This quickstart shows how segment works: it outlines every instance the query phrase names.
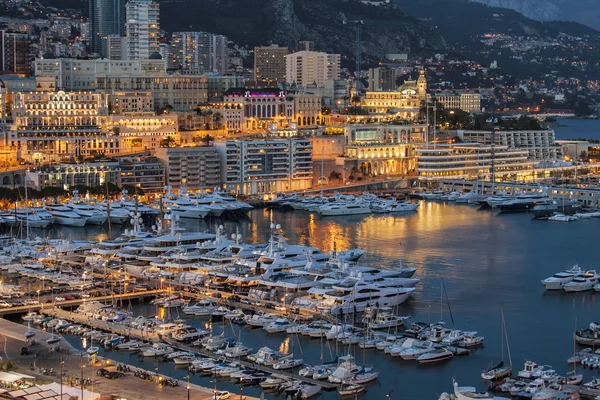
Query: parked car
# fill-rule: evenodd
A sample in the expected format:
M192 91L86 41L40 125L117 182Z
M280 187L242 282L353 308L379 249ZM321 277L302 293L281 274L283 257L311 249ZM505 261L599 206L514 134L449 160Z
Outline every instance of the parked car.
M230 392L226 391L214 391L214 400L222 400L229 399L231 396Z
M71 295L68 294L64 296L66 300L75 300L75 297Z
M55 299L56 302L61 302L66 301L66 298L61 296L57 296Z
M7 308L12 307L12 304L7 302L3 300L1 301L0 302L0 308Z
M37 300L29 299L24 301L24 305L38 305L39 303L39 301Z

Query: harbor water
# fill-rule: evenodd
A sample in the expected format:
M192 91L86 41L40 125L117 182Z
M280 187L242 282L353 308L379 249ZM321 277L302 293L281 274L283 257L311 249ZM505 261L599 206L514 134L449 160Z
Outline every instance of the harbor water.
M557 119L557 125L552 127L555 131L556 140L583 138L587 139L600 140L600 119Z
M599 293L590 292L582 293L545 292L540 280L577 263L584 269L600 269L595 243L600 227L600 219L588 219L566 224L557 222L534 220L530 214L503 214L470 206L421 201L418 212L408 214L337 217L319 217L308 212L258 209L248 213L250 218L238 221L223 220L201 221L182 219L180 225L188 230L214 230L216 225L223 224L228 235L240 231L245 242L266 242L270 223L280 223L288 241L331 250L335 241L338 250L360 247L367 252L360 263L391 269L401 257L405 265L417 268L416 277L421 279L414 297L398 308L399 314L410 314L415 321L438 322L441 318L449 328L475 330L485 337L485 346L474 350L469 356L457 357L437 365L425 366L391 357L378 350L362 350L355 345L350 351L360 365L363 361L381 370L378 381L369 386L362 398L385 399L387 394L396 399L436 399L440 393L452 390L452 377L462 385L473 385L483 390L486 386L480 377L480 371L498 362L501 356L501 312L505 315L506 327L515 375L526 359L551 366L563 375L571 368L565 360L573 354L573 332L576 317L579 327L597 319ZM239 335L244 343L255 350L265 345L278 350L292 351L292 339L286 334L266 334L263 330L229 325L214 323L214 334L225 328L228 335ZM293 339L296 358L301 354L307 363L319 363L322 353L324 361L349 352L340 344L301 337ZM142 360L138 355L112 351L106 355L114 359L180 378L187 376L187 370L175 370L173 364L151 360ZM106 228L60 228L51 228L45 235L53 237L102 240L109 237ZM153 305L133 305L135 312L150 316L158 313ZM228 381L217 380L217 388L239 394L239 388ZM192 374L192 382L209 387L213 386L211 378ZM244 394L260 397L260 387L244 387ZM197 317L187 319L193 325L205 327L208 320ZM333 399L338 397L337 392L323 392L316 398ZM584 383L597 374L586 369ZM82 338L72 336L73 344L81 345ZM265 398L276 398L277 394L265 393ZM442 294L441 278L448 294ZM118 236L116 229L111 236Z

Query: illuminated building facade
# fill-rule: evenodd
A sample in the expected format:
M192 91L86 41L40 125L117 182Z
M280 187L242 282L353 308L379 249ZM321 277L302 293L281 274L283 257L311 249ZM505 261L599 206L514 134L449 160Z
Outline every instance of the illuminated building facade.
M428 95L428 97L431 101L435 100L435 102L439 103L447 110L458 109L468 112L477 112L481 111L481 95L475 92L466 90L456 90L452 91L438 92L433 95Z
M183 112L193 110L200 104L206 103L208 99L208 82L206 76L194 74L184 74L177 72L170 74L166 72L166 61L157 59L120 61L110 60L43 59L36 61L36 79L42 80L47 79L55 80L54 87L64 90L95 90L108 93L115 91L149 91L152 95L155 107L160 108L172 106L174 111Z
M407 120L414 120L419 116L421 104L426 100L427 82L424 74L422 70L417 81L408 80L395 91L367 91L361 106L371 113L386 114L394 114Z
M415 151L418 146L422 146L426 140L427 127L423 124L398 125L388 124L352 124L344 126L344 132L346 144L344 156L337 159L336 164L344 170L344 177L348 176L350 171L356 168L364 175L369 176L403 174L407 174L415 170L417 161Z
M221 179L225 190L238 194L251 195L310 189L312 185L313 176L312 149L310 141L304 138L291 138L289 139L255 139L228 141L217 141L215 145L219 154L221 162Z
M492 149L490 145L475 143L466 143L468 144L440 145L416 148L418 163L418 179L426 181L438 181L444 179L485 179L491 177ZM495 146L494 151L495 176L498 181L507 180L524 180L526 176L531 175L532 164L528 159L528 151L524 149L515 149L504 146Z
M225 36L206 32L173 32L169 54L169 67L172 69L179 69L197 71L202 73L213 72L224 75L227 70L227 37Z
M28 181L32 182L33 186L36 190L41 190L46 187L71 187L77 185L83 185L93 187L101 186L107 182L120 186L120 178L121 172L118 161L109 161L111 162L75 164L57 164L40 166L32 169L27 172Z
M156 156L164 166L166 170L166 184L176 189L186 186L189 189L195 190L204 189L211 189L220 186L221 182L220 159L215 147L203 146L196 146L194 147L160 148L156 149Z
M111 114L132 115L137 115L154 114L154 99L151 93L146 91L115 91L109 96L110 101L109 105Z
M127 41L128 59L134 60L141 59L147 59L153 54L159 52L159 38L160 34L159 21L159 4L149 0L129 0L126 5L126 31Z
M267 89L231 89L225 93L222 109L226 110L233 110L224 118L227 126L240 126L242 132L263 130L275 123L280 128L288 127L293 122L300 128L321 125L322 121L321 107L322 99L320 95L295 91L288 92L272 88ZM242 118L239 122L233 122L236 117ZM236 111L241 108L241 113Z
M265 81L273 84L286 82L286 57L289 52L288 47L281 47L275 44L268 46L254 48L254 81Z
M121 186L127 186L138 187L146 193L162 193L165 185L165 169L160 160L154 157L133 157L131 158L120 159L119 164L121 171Z
M208 85L206 76L198 75L188 75L177 72L173 74L167 74L156 76L142 77L122 76L114 74L106 74L98 75L96 79L96 90L110 92L114 90L121 90L148 91L153 95L155 108L163 108L170 106L177 112L182 112L194 110L198 105L206 103L208 99L207 94Z
M324 87L326 80L336 80L340 79L340 64L341 56L338 54L330 54L313 51L301 51L286 55L286 79L289 84L295 84L300 87L314 84L318 87Z
M179 143L179 131L178 118L176 114L157 115L149 115L145 116L139 115L122 115L110 116L107 121L107 130L117 134L119 142L119 149L122 154L133 153L137 153L148 150L152 151L156 149L160 146L162 140L171 137L175 143Z
M13 118L14 124L9 133L9 145L18 151L19 157L28 161L41 163L52 162L58 162L65 158L91 155L104 152L110 148L118 152L118 139L106 136L102 129L106 124L108 116L108 95L98 93L57 91L59 92L42 92L16 93L13 98Z
M562 147L556 143L555 136L555 132L550 129L545 130L531 130L495 131L494 136L495 144L517 149L524 149L528 151L528 159L538 161L554 161L563 159L563 154ZM456 135L466 142L470 142L486 144L491 144L491 131L459 130Z

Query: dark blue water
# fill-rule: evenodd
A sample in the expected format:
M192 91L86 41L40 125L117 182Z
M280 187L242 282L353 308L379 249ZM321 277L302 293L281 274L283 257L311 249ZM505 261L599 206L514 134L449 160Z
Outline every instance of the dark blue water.
M555 131L556 139L573 139L580 138L600 140L600 120L596 119L561 119L557 120L559 125L565 125L563 126L554 126L553 128Z
M440 392L452 390L452 376L462 385L485 387L479 376L480 371L499 360L501 351L501 312L504 312L515 374L527 358L539 363L551 365L562 375L569 370L566 360L573 353L572 334L576 317L581 327L598 318L598 293L545 293L540 280L577 263L583 268L598 268L597 246L600 218L567 223L532 220L529 214L505 215L466 206L422 202L418 212L410 215L319 218L305 212L254 210L249 221L219 221L230 235L238 228L246 241L265 242L270 222L282 224L290 243L310 244L329 251L335 239L339 248L361 247L367 252L362 262L386 268L402 254L405 264L417 267L416 277L421 279L415 297L400 308L399 313L413 315L416 320L436 322L440 320L441 277L444 281L452 314L444 304L443 318L451 328L476 330L485 337L485 346L464 357L457 357L443 364L423 367L412 361L401 361L374 350L365 351L366 362L381 369L379 381L369 388L364 398L382 400L389 391L394 390L392 398L407 399L435 399ZM261 330L240 329L242 341L255 349L265 345L284 350L291 349L291 340L282 334L268 335ZM182 378L188 372L184 370L174 370L171 364L139 360L139 356L111 351L110 357ZM301 346L306 363L318 362L321 352L320 340L301 338L294 348L297 352ZM104 234L99 228L81 229L51 231L52 236L96 238ZM191 221L183 224L189 229L213 229L215 222ZM225 381L218 381L219 388L239 393L239 389ZM335 353L335 343L324 346L325 360ZM205 386L212 386L209 379L197 375L191 380ZM150 305L138 309L148 315L154 315L156 311ZM244 393L259 396L259 388L245 388ZM338 398L336 393L323 393L322 399ZM197 318L192 320L194 324L203 325L207 322ZM356 349L356 359L362 361L362 350ZM586 371L586 380L592 379L592 372ZM223 327L217 323L215 333Z

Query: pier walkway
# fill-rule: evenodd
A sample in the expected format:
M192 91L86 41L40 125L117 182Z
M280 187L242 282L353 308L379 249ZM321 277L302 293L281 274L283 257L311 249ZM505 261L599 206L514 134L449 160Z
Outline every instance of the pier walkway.
M236 360L241 365L248 368L254 369L273 374L282 375L294 380L299 380L312 385L319 385L323 388L329 390L335 389L340 385L324 381L317 380L310 378L301 376L287 371L277 370L273 368L248 361ZM188 346L182 343L178 342L171 338L166 338L164 337L161 339L172 347L182 351L197 353L205 357L218 358L218 355L202 349Z
M23 347L27 345L28 341L25 337L25 333L29 330L35 330L36 334L34 338L35 342L49 348L52 347L56 347L56 345L47 345L45 341L52 337L51 333L31 327L30 329L27 326L1 318L0 319L0 337L3 337L4 343L0 343L0 352L3 345L5 346L3 354L6 355L7 338L13 339L23 343ZM58 345L60 348L65 349L72 353L79 353L68 341L63 338Z
M142 299L156 296L165 293L165 290L155 290L131 292L127 292L123 294L114 294L84 299L67 300L59 302L49 303L43 303L35 305L20 306L0 309L0 316L15 314L21 314L29 312L58 307L69 307L78 306L84 302L95 301L100 301L111 300L115 302L122 300L140 298Z
M102 320L92 319L85 315L56 308L51 310L42 310L41 313L57 318L64 319L73 323L87 326L109 332L119 335L146 341L159 341L160 339L159 335L153 332L125 326L121 324Z

